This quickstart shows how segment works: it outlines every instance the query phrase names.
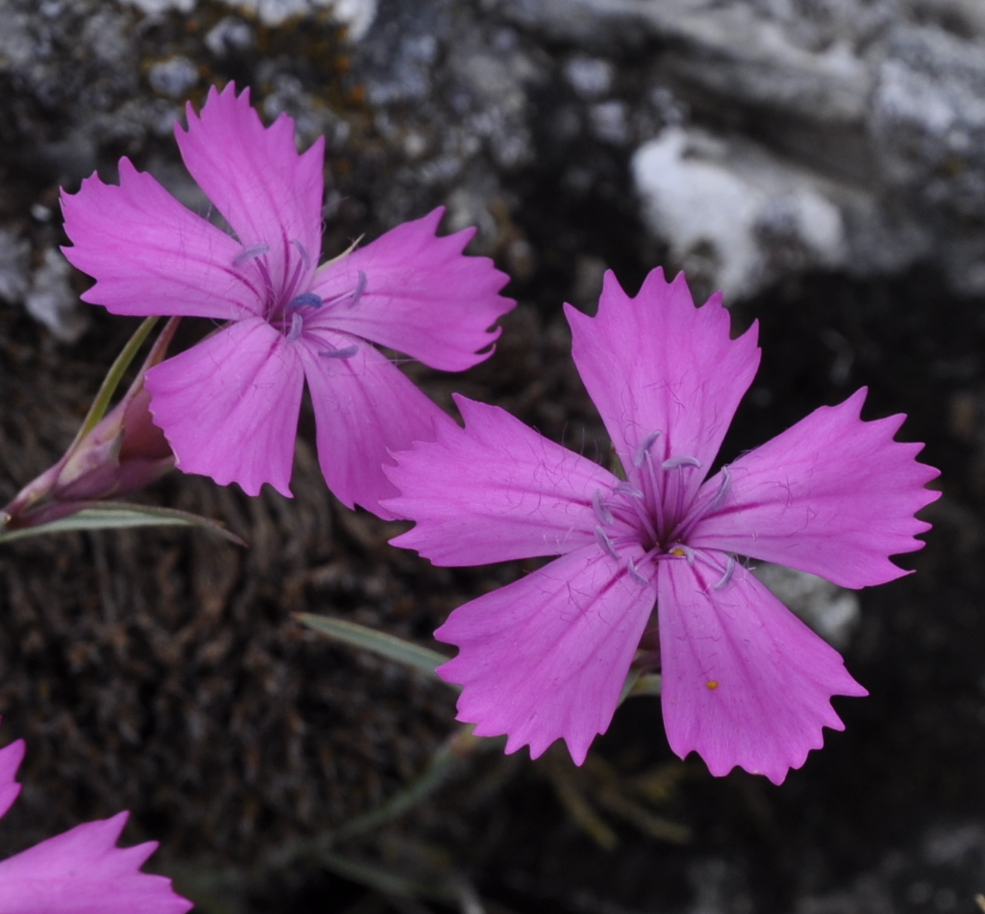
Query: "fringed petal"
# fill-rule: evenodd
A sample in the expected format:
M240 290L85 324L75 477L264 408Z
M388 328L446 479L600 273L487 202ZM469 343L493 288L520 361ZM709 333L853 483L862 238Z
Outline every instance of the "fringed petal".
M475 232L473 228L438 238L435 233L444 211L442 207L422 218L398 226L371 243L320 269L312 290L331 305L313 315L312 324L345 332L403 352L437 369L460 371L488 358L500 331L490 329L497 319L516 305L514 301L497 294L509 279L488 258L465 256L462 251Z
M905 574L888 557L922 548L923 543L913 537L931 526L913 515L941 494L924 487L940 473L915 459L923 445L892 440L905 418L900 415L868 422L859 418L866 391L862 389L838 406L820 408L774 439L740 457L726 469L731 477L730 492L719 510L701 519L688 539L691 546L721 549L814 573L842 586L854 588L883 583ZM719 479L707 482L709 489L719 487Z
M664 723L671 748L682 758L694 750L702 757L713 775L726 775L735 765L781 784L790 768L800 768L810 750L822 747L822 728L844 729L829 701L833 695L862 696L868 694L845 670L841 656L800 621L744 567L736 566L729 580L698 557L692 564L683 559L660 562L657 575L658 605ZM707 556L727 567L726 555L707 552Z
M653 607L655 588L636 581L625 565L591 545L560 558L516 582L456 609L434 637L459 647L459 655L437 669L441 678L464 687L458 702L458 720L474 723L477 736L508 735L507 753L529 744L532 757L537 758L555 739L564 738L575 762L581 764L594 737L608 728L630 666ZM623 559L640 558L627 552Z
M259 317L229 325L184 352L150 369L145 376L155 423L164 431L181 471L209 476L222 486L236 481L248 495L257 495L265 482L288 498L303 384L303 371L296 346Z
M394 545L414 549L439 565L472 565L535 556L563 554L592 543L599 520L593 508L593 496L609 493L619 480L593 462L550 441L501 409L456 396L455 400L466 422L465 431L450 424L441 428L436 441L417 444L413 450L394 455L398 465L387 469L387 474L403 495L386 503L398 515L416 521L416 527L393 540Z

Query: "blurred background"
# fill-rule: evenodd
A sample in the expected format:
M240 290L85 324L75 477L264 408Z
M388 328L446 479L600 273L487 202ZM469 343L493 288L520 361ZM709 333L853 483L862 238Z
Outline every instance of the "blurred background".
M247 85L264 119L291 114L303 147L326 135L325 257L444 204L444 231L479 226L470 252L494 257L517 300L493 359L461 376L405 369L449 411L453 390L504 406L546 435L590 455L607 453L605 434L573 368L562 301L592 312L607 268L634 294L650 268L685 269L697 301L722 288L737 331L759 319L764 363L722 451L726 460L868 384L866 419L907 412L899 438L928 443L922 459L943 470L925 549L899 560L916 574L857 595L766 567L766 581L841 651L870 698L834 700L846 724L779 787L740 771L716 780L694 756L681 763L667 748L657 698L629 699L580 770L557 745L537 762L456 736L453 691L377 656L331 643L293 620L294 612L329 613L436 648L429 635L456 605L524 574L533 564L442 570L386 544L403 527L340 507L326 490L314 456L311 410L304 408L291 501L266 490L258 499L174 472L145 493L145 500L219 517L250 544L245 550L202 532L168 530L72 534L0 546L0 741L27 739L23 796L0 825L0 851L11 852L82 821L132 809L125 841L161 840L152 864L209 913L865 914L976 911L985 871L985 5L971 0L0 0L0 500L5 501L66 449L108 365L136 325L77 301L90 282L65 263L58 194L94 171L111 181L124 154L200 212L209 205L183 170L171 130L187 99L199 107L211 85ZM424 785L423 799L401 814L359 817ZM188 345L209 328L185 320L178 345Z

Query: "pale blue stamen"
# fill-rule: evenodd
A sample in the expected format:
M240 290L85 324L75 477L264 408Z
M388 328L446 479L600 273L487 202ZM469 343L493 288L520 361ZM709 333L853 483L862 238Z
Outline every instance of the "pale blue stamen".
M653 444L662 433L659 429L649 434L640 444L633 459L634 465L638 470L642 467L644 460Z
M662 469L668 470L686 467L693 468L700 468L702 465L699 459L692 456L682 455L670 457L661 464Z
M627 558L627 566L630 574L636 583L642 586L647 586L649 582L638 570L632 558Z
M651 540L656 541L656 532L645 509L643 502L645 498L644 493L628 482L620 481L613 488L613 495L628 495L629 503L636 517L640 521Z
M596 489L592 497L593 510L597 518L603 526L613 523L613 515L603 500L600 490Z
M358 273L358 280L357 285L353 293L352 301L350 302L349 307L355 307L366 290L367 282L367 277L365 272L361 270Z
M291 242L297 249L306 268L310 268L311 264L311 259L305 246L299 241L295 239Z
M243 249L234 259L233 264L238 265L244 262L261 256L269 251L269 245L265 244L260 244Z
M724 503L730 492L732 478L728 467L723 467L721 471L722 480L718 490L703 513L711 513L719 510Z
M729 583L734 573L736 565L735 559L730 554L727 558L727 565L722 577L714 586L714 590L721 590Z
M323 301L317 294L311 292L307 292L296 296L288 303L288 310L297 309L308 306L314 308L322 307Z
M358 278L356 286L353 291L340 293L324 300L327 305L331 306L343 301L351 297L348 307L355 307L358 303L365 291L367 286L367 277L365 272L361 270L358 273Z
M643 461L646 465L651 488L651 499L656 529L665 533L666 529L663 505L663 489L658 483L656 471L652 457L647 449L643 454ZM654 539L659 539L655 534Z
M601 526L596 526L594 529L595 538L600 548L616 559L619 559L619 555L612 542Z
M732 477L728 467L723 467L721 471L721 480L718 489L712 497L702 505L698 506L673 533L673 537L683 539L687 537L701 519L710 514L717 512L723 505L730 493Z
M358 354L359 349L358 345L352 345L341 349L331 349L319 351L319 355L327 358L347 360Z
M291 314L291 327L287 336L287 341L292 342L298 339L302 334L304 323L303 317L299 313L295 312Z
M619 481L613 488L613 494L617 494L626 495L634 499L644 499L644 493L627 481Z

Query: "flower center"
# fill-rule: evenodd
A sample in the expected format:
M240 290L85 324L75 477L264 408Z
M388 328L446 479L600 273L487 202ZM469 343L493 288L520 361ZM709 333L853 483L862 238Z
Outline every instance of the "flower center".
M325 306L343 305L349 308L355 307L366 290L367 278L365 271L359 271L355 288L324 299L307 288L314 274L311 257L303 244L296 240L283 240L283 269L278 277L273 274L269 244L261 244L243 249L233 261L234 273L254 294L261 304L260 313L271 325L279 329L291 343L302 335L306 317ZM349 358L358 351L357 345L343 348L326 350L319 353L331 358ZM248 264L252 269L243 269Z
M716 491L696 498L694 480L688 476L702 467L701 460L689 455L668 455L661 462L653 456L654 446L663 434L658 429L645 437L634 455L632 468L627 468L632 481L619 482L606 497L597 489L593 497L593 510L598 521L594 531L599 547L615 559L622 561L624 547L637 546L644 548L645 558L637 563L627 555L625 560L630 574L642 584L647 583L647 568L651 573L658 561L683 559L692 565L698 559L723 573L716 587L724 587L732 577L735 563L731 556L725 556L725 566L703 550L695 550L688 545L687 538L701 518L721 508L731 490L731 475L726 467L721 472L721 481Z

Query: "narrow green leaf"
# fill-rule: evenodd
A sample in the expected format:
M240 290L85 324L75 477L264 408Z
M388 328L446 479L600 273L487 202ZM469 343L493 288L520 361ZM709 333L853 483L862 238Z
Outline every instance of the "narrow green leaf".
M140 348L158 321L159 317L148 317L140 325L111 366L81 427L76 440L80 440L97 425L106 413L118 386L125 372L137 354Z
M356 623L327 616L303 613L294 615L298 621L327 637L360 648L365 649L385 658L437 678L434 671L437 666L447 661L448 657L432 650Z
M239 545L246 544L217 521L187 512L161 507L109 502L103 503L94 502L69 515L31 527L0 532L0 543L53 533L110 529L120 529L155 526L185 526L201 528L220 535Z

